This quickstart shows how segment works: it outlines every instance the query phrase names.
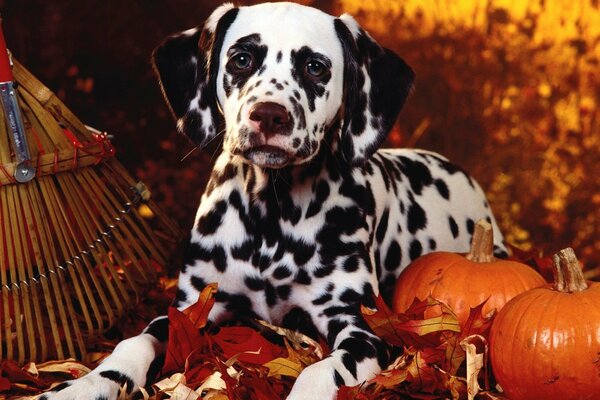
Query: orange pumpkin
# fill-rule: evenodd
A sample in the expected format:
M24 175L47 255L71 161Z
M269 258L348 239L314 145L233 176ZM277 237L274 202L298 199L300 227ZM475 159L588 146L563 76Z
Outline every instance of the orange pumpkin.
M448 252L433 252L418 258L403 270L396 283L392 305L396 312L404 313L416 298L423 300L429 296L444 302L454 311L461 325L467 320L471 309L487 300L482 310L484 316L502 308L508 300L525 291L545 284L543 277L529 266L515 261L496 259L493 255L493 235L492 226L482 219L476 223L470 251L466 256L461 254Z
M558 399L569 400L600 399L600 283L586 282L573 250L568 248L554 256L555 283L534 289L513 298L496 317L490 332L490 355L494 375L508 397L512 400Z

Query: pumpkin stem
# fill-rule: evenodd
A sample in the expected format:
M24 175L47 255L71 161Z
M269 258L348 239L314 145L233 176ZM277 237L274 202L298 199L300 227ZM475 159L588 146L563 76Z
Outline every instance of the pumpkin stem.
M474 262L494 262L496 259L493 254L493 248L494 242L492 225L483 219L478 221L475 226L470 251L466 256L467 259Z
M558 291L566 293L570 293L582 291L588 288L588 285L583 275L581 267L573 249L571 248L567 248L560 251L553 256L553 260L554 266L553 270L554 280L554 288Z

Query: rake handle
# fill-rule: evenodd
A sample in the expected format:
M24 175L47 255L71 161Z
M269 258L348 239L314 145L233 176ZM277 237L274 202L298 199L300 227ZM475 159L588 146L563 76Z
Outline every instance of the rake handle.
M14 177L17 182L24 183L32 180L35 176L35 168L31 160L31 156L28 148L24 125L17 98L16 89L7 47L2 28L0 18L0 98L6 120L15 148L15 156L17 160L17 164L15 168Z

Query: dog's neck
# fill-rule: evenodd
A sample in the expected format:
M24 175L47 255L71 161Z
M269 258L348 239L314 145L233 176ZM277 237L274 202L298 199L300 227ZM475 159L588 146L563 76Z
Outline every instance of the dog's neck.
M334 175L338 175L350 169L338 150L339 146L341 127L336 120L327 131L317 154L307 162L296 165L291 165L277 169L263 168L243 161L242 157L222 153L217 162L212 176L220 174L219 170L235 167L241 169L245 188L247 193L257 195L266 190L289 191L292 186L296 188L304 186L310 187L315 180L322 176L325 170Z

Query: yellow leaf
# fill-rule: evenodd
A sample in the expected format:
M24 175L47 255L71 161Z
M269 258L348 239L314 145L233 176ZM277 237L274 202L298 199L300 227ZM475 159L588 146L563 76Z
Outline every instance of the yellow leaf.
M268 376L281 375L293 377L297 377L303 369L301 365L288 359L280 357L269 362L264 365L265 367L269 368L269 372Z

